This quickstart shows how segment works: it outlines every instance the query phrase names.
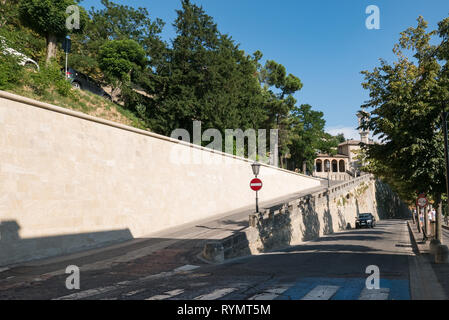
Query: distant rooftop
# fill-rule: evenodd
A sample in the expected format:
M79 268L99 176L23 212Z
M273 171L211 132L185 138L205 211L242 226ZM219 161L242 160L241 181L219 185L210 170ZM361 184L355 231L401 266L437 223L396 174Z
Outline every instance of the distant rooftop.
M362 142L359 140L348 140L344 142L339 144L338 146L351 145L358 145Z

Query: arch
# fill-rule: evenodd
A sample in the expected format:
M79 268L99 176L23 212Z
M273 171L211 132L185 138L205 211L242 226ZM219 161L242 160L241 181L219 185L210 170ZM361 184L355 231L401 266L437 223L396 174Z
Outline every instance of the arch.
M317 161L316 159L316 172L322 172L323 170L323 165L322 160L318 159Z
M330 166L330 161L326 159L324 162L324 172L329 172Z
M344 160L340 160L339 163L339 172L343 172L342 173L346 172L346 167L345 162Z
M338 172L338 165L337 160L332 160L332 172Z

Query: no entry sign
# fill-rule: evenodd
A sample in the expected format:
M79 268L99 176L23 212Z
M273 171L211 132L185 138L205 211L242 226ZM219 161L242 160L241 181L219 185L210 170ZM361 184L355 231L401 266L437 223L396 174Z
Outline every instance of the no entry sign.
M250 185L251 189L255 191L259 191L262 187L262 185L263 185L261 180L257 178L255 178L251 180Z
M428 202L426 197L424 195L420 195L418 199L417 200L417 204L419 207L423 207L427 206Z

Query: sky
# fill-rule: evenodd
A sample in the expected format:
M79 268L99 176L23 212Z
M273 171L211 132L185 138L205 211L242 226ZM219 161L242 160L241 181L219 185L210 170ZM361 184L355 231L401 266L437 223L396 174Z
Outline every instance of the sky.
M391 49L400 37L399 33L412 26L416 26L416 20L421 14L429 24L429 29L436 29L438 22L449 16L449 0L321 0L270 0L210 0L196 1L192 2L203 7L207 14L213 17L221 33L229 34L249 55L259 49L264 55L262 62L268 59L273 60L284 65L288 72L300 78L304 86L295 96L299 104L310 104L314 110L323 111L326 122L326 129L330 134L344 133L346 138L359 139L356 113L369 97L369 92L362 88L363 76L359 73L363 70L370 70L379 65L379 57L391 62L395 60ZM114 2L135 7L146 7L153 18L160 18L166 23L162 36L167 41L173 38L175 34L172 24L176 16L176 10L181 8L180 0L138 0L130 1L114 0ZM367 29L365 22L370 15L365 12L369 5L376 5L380 11L380 29ZM101 0L84 0L81 4L87 8L94 7L101 8Z

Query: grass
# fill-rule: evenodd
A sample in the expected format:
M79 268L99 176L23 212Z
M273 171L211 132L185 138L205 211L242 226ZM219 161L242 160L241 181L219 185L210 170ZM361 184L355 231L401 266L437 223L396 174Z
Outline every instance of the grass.
M47 91L42 95L36 94L32 89L25 85L18 85L7 91L16 94L36 100L87 114L93 116L131 126L139 129L148 130L145 126L144 122L134 113L118 104L112 102L102 97L86 91L80 90L72 90L73 95L66 97L61 95L53 88Z

